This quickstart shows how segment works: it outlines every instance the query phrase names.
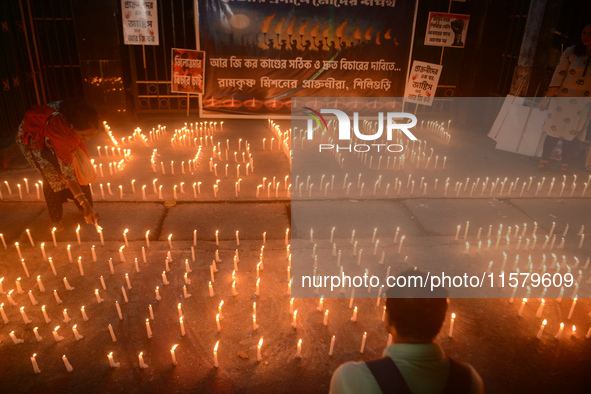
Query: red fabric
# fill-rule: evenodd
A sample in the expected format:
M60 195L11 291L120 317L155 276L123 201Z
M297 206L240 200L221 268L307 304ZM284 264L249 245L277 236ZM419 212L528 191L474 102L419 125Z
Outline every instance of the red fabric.
M33 149L40 150L45 149L45 139L48 138L54 151L59 159L66 163L72 163L73 159L72 154L79 145L88 157L88 151L86 145L78 137L67 120L59 114L51 117L55 110L47 105L36 105L25 113L24 122L23 144L30 145Z

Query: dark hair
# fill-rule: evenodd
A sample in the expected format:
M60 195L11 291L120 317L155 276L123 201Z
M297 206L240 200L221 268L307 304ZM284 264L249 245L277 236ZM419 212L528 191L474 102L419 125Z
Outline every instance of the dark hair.
M60 103L59 110L60 114L66 118L72 125L75 130L84 130L92 127L99 130L100 124L100 120L98 112L95 108L87 104L85 101L76 99L77 100L65 100Z
M447 292L443 290L433 293L428 294L425 289L414 287L397 287L389 288L387 295L386 306L389 325L393 326L399 335L408 338L422 342L431 342L437 336L444 322L447 311ZM407 283L411 278L421 277L423 281L427 279L427 274L414 270L409 270L404 272L398 276L397 281L403 276L407 278ZM435 297L441 298L421 298L426 296Z
M573 51L576 56L583 56L587 54L586 52L586 48L583 44L580 36L581 34L580 32L577 38L577 43L575 44L574 51ZM581 33L585 27L590 26L591 26L591 21L587 21L589 22L584 23L580 30Z

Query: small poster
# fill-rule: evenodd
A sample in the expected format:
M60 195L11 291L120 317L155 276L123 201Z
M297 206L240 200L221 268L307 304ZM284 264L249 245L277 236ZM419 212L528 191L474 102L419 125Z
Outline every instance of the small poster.
M159 45L158 23L157 0L121 0L123 27L124 45Z
M441 72L443 66L414 60L412 65L409 79L406 86L405 92L406 102L409 102L431 106L434 98Z
M452 14L446 13L430 12L427 27L424 45L462 48L465 46L468 24L470 16L462 14Z
M182 49L178 49L172 48L172 75L171 79L172 85L171 93L182 93L201 94L205 91L203 87L204 81L205 51Z

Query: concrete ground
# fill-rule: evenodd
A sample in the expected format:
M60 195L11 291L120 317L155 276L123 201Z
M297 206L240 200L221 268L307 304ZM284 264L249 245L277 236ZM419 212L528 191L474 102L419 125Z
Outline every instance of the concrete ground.
M331 374L341 362L379 357L388 339L381 321L382 307L376 304L379 288L357 290L354 301L359 310L358 322L351 322L350 290L304 289L297 283L298 275L310 275L315 264L311 253L316 244L318 274L338 271L333 249L343 252L340 263L350 275L375 274L381 278L415 266L432 273L494 275L494 285L485 290L454 290L449 311L457 313L453 338L448 337L449 316L438 339L449 355L472 364L481 374L488 392L584 392L583 371L589 360L590 292L588 259L591 244L580 236L591 227L591 191L582 192L590 174L579 168L565 178L558 172L540 174L532 158L495 150L494 143L479 131L454 128L450 145L426 131L420 137L440 158L437 168L424 160L393 169L368 165L368 158L350 155L342 169L335 158L295 147L293 169L284 153L269 147L273 135L266 120L227 121L213 132L214 147L220 142L222 159L216 157L218 176L208 166L213 154L211 141L203 145L193 170L187 166L200 150L197 146L171 147L174 129L185 123L164 120L168 129L158 142L120 144L122 149L132 149L128 158L103 154L114 145L105 133L88 143L96 165L103 164L103 175L93 183L95 209L102 214L103 246L94 226L86 224L71 202L65 205L64 231L56 234L55 247L43 198L37 198L35 183L40 179L17 154L7 157L11 167L0 171L0 229L8 248L0 247L0 275L4 294L13 288L14 307L5 294L0 295L8 321L0 326L0 358L6 361L1 384L9 391L51 390L142 391L155 388L225 392L327 392ZM530 282L513 294L506 281L501 289L499 275L515 272L571 274L578 286L535 286ZM290 228L294 307L298 310L296 328L292 329L285 231ZM131 135L137 124L111 127L118 141ZM209 297L210 265L219 252L213 297ZM154 306L153 339L147 339L148 305ZM225 302L220 334L216 332L215 318L221 300ZM34 306L26 294L16 295L18 277L25 293L30 290L40 304ZM41 254L41 242L56 264L57 276ZM187 335L181 336L177 303L181 303ZM31 277L26 277L14 243L18 242ZM42 373L35 375L29 358L35 352ZM257 342L264 336L262 362L256 362ZM67 245L75 261L81 255L84 277L77 263L68 263ZM213 347L219 339L219 368L214 368ZM112 351L119 368L110 370L106 354ZM177 343L178 366L172 366L170 348ZM252 329L253 302L257 303L258 330ZM253 157L254 173L245 174L249 150ZM140 124L145 135L159 124L153 121ZM75 370L68 374L60 358L65 354ZM231 277L236 249L240 259L235 280ZM71 332L74 323L85 338L78 343ZM55 342L51 331L59 324L63 341ZM365 352L359 353L362 333L369 333ZM149 369L139 369L138 353L142 351ZM163 282L167 252L171 254L166 286ZM51 323L46 324L39 306L46 304ZM535 339L543 319L548 320L541 340ZM32 323L24 325L19 307L23 306ZM336 340L334 356L327 356L332 335ZM303 341L302 358L295 358L298 339ZM118 172L109 173L109 163L121 162ZM543 297L548 298L540 317L535 317ZM25 342L15 345L9 335L12 331ZM329 326L323 326L323 310L329 309ZM106 327L112 326L118 341L113 343ZM84 322L79 309L84 305L90 319ZM72 322L63 323L63 308L67 309ZM43 339L38 343L32 330L37 326ZM123 320L118 319L115 301L122 307ZM58 305L52 292L55 288L64 303ZM264 269L256 273L262 250ZM259 296L255 296L257 276L261 278ZM282 132L289 128L289 122L279 121ZM40 292L37 274L48 291ZM198 146L205 133L194 133ZM236 281L238 296L232 295L232 282ZM75 290L66 291L64 276ZM279 187L266 190L273 178ZM97 304L95 288L105 301ZM519 316L523 296L529 299ZM318 312L319 296L327 297ZM121 288L126 288L129 302L125 302ZM156 300L156 285L163 299ZM555 338L563 322L563 335ZM186 275L185 259L192 271ZM551 250L551 236L558 235ZM213 186L219 178L217 196ZM502 224L499 246L495 245ZM24 177L30 185L26 194ZM191 297L184 296L184 285Z

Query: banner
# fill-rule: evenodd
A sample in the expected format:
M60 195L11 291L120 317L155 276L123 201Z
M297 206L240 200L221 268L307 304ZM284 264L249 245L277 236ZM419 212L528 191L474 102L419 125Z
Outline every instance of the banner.
M441 74L442 66L440 65L422 62L414 60L412 65L409 79L407 83L405 92L406 102L409 102L431 106L433 102L439 79Z
M292 97L345 96L401 97L404 92L411 45L415 6L415 0L296 0L288 2L268 1L200 0L198 4L200 40L200 48L205 50L208 70L205 81L205 94L202 102L204 113L225 113L245 115L258 114L291 114Z
M430 12L427 27L424 45L463 48L465 44L470 15Z
M157 0L121 0L123 27L124 45L159 45L158 24Z
M203 89L205 58L205 53L202 51L183 49L178 49L172 48L172 60L171 93L182 93L203 94Z

